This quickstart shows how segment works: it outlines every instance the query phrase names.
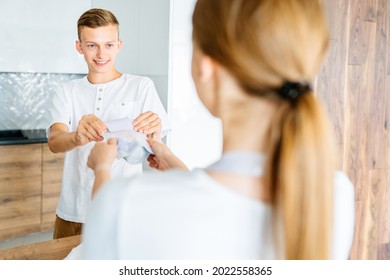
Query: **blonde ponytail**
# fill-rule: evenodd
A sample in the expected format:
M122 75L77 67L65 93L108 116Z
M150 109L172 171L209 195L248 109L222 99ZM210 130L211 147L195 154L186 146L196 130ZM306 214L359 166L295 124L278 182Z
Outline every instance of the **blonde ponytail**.
M328 122L321 106L312 93L304 93L284 111L283 109L278 124L274 128L279 136L274 140L266 169L272 191L273 204L280 219L284 235L283 242L285 244L284 257L288 259L326 259L330 257L330 245L332 233L332 218L334 166L334 147Z

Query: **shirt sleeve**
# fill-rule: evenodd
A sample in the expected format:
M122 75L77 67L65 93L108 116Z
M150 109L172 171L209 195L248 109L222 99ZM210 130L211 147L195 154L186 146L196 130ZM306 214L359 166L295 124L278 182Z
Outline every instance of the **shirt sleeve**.
M48 127L46 131L47 135L47 137L49 136L50 128L53 124L57 123L61 123L65 124L68 128L70 131L71 117L71 112L70 105L67 99L65 94L65 90L63 85L59 85L61 86L58 86L52 98L50 108L50 122Z
M120 179L112 180L102 186L93 199L87 213L85 224L83 226L81 259L94 260L92 259L100 260L117 259L119 258L118 251L118 215L120 215L120 206L122 203L122 198L126 189L124 186L127 181L123 178Z
M145 77L143 83L142 90L139 102L140 102L141 112L145 112L150 111L157 114L160 117L162 126L161 137L165 137L169 133L171 129L170 123L166 112L159 97L153 82L150 78Z
M337 171L335 179L334 202L334 227L332 259L348 259L354 236L355 214L354 186L345 174Z

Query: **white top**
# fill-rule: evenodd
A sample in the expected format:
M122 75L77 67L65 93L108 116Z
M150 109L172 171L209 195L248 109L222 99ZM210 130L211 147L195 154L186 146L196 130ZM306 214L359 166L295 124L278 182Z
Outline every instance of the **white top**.
M104 84L91 84L86 77L70 81L60 86L53 98L50 126L56 123L62 123L67 125L70 131L76 131L79 121L83 115L94 114L103 121L107 121L127 117L133 119L143 112L151 111L159 115L162 123L162 137L169 132L169 124L167 115L154 86L152 80L146 77L125 74L119 78ZM87 167L87 159L91 149L96 143L92 142L84 146L75 148L65 154L64 167L62 183L62 190L56 212L63 220L84 223L86 211L90 203L94 176L93 171ZM131 176L142 172L142 164L129 165L123 158L115 161L112 168L112 177Z
M207 175L204 170L198 169L191 172L185 172L176 170L110 181L98 192L87 214L87 220L83 230L83 241L80 254L84 259L274 259L282 255L277 253L273 242L272 223L272 214L270 205L240 194L225 187ZM354 227L354 189L348 178L342 172L335 175L334 226L334 241L332 245L332 259L347 259L352 242Z

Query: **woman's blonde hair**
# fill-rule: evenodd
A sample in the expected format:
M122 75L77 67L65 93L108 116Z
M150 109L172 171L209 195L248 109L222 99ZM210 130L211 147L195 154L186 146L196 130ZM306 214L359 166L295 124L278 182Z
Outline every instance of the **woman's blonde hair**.
M283 256L288 259L323 259L330 258L332 237L333 209L334 154L333 139L328 120L321 106L310 89L306 88L296 96L283 95L281 89L289 85L301 87L313 80L327 49L329 38L326 21L319 0L198 0L193 15L193 39L203 52L225 67L236 79L244 91L249 94L273 100L280 105L279 113L272 125L270 138L271 140L265 174L266 183L271 189L275 214L282 227L284 252Z

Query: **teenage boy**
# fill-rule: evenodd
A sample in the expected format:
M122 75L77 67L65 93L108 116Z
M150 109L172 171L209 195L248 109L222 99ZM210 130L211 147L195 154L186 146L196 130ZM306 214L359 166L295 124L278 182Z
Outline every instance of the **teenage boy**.
M86 211L90 203L94 174L87 166L87 159L90 151L95 142L103 141L104 132L108 132L104 122L127 117L134 120L133 124L135 130L154 138L164 137L169 131L167 116L155 89L154 84L149 78L121 73L115 69L115 59L122 46L122 42L119 38L119 24L115 16L109 11L101 9L91 9L82 14L77 23L78 37L76 44L77 51L83 55L88 67L88 75L81 79L73 80L62 85L53 97L53 105L50 124L48 130L48 143L52 153L64 152L65 155L61 194L57 205L55 227L53 237L58 238L80 234L85 220ZM142 164L129 164L124 159L116 160L111 170L116 177L123 176L131 176L142 172Z

